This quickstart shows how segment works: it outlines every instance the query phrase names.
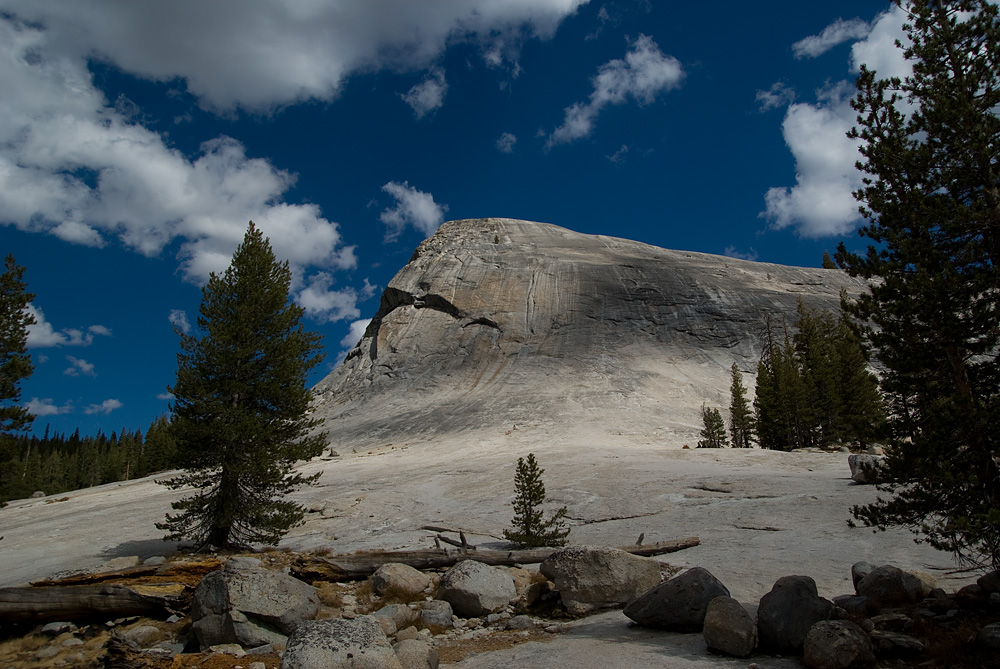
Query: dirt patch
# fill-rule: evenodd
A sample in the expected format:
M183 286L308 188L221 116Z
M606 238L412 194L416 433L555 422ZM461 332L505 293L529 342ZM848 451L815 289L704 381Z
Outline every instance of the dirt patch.
M439 642L435 645L441 664L457 663L472 655L480 653L508 649L523 643L534 641L549 641L553 638L553 634L538 630L517 630L495 632L472 639L451 640Z

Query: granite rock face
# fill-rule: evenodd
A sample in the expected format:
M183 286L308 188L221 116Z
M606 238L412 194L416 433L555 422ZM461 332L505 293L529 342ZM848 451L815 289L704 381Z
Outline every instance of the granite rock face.
M418 247L409 263L391 280L363 337L342 364L316 386L316 412L343 442L403 434L428 436L490 425L545 424L554 420L602 421L601 411L627 413L631 430L670 430L681 439L697 439L702 402L728 401L729 369L734 361L750 374L759 360L759 335L766 314L793 321L798 299L812 307L837 309L840 289L857 294L862 285L838 270L796 268L691 252L672 251L622 239L581 234L552 225L506 219L477 219L448 222Z

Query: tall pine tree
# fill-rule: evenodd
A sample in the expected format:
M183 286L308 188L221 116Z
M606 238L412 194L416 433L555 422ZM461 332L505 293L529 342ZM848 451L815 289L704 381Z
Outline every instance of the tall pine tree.
M166 482L172 489L191 485L196 492L172 505L177 512L156 526L169 532L167 539L190 538L198 544L226 548L245 547L255 543L276 543L289 529L301 522L305 509L284 497L297 487L315 480L292 472L295 461L318 455L326 443L325 434L309 434L320 422L306 417L311 395L306 386L307 372L322 360L318 335L305 331L300 322L304 310L289 301L290 272L287 261L278 264L268 242L251 222L242 244L235 250L230 267L220 276L213 273L203 291L198 327L205 334L200 338L180 332L182 352L178 356L171 431L177 442L177 461L187 472Z
M26 347L28 326L36 322L26 309L34 296L26 291L26 284L23 280L24 267L18 266L13 255L8 255L4 262L4 271L0 276L0 502L11 489L11 478L14 474L13 461L15 449L12 437L15 433L26 430L31 426L34 416L20 404L20 382L32 374L33 366Z
M746 395L746 390L742 381L742 375L735 361L731 368L731 398L729 428L732 447L737 448L752 448L755 431L754 415Z
M1000 183L1000 21L997 6L986 0L914 0L901 5L908 15L904 53L914 72L903 80L880 78L875 71L862 67L852 105L859 115L850 136L860 140L860 169L868 175L856 195L868 224L860 233L874 242L863 257L849 253L842 243L836 258L851 274L870 279L870 292L857 301L854 313L874 326L865 333L885 370L881 386L888 399L894 447L890 449L883 490L892 496L851 510L858 519L874 527L906 526L938 548L978 563L1000 567L1000 368Z
M541 476L544 472L538 465L534 455L530 452L526 458L518 458L515 476L515 490L516 496L512 504L515 514L512 521L513 529L503 531L504 538L526 548L532 548L544 546L561 546L566 544L566 538L570 532L563 519L567 512L566 507L559 508L548 520L543 520L543 511L541 507L546 498L546 491Z

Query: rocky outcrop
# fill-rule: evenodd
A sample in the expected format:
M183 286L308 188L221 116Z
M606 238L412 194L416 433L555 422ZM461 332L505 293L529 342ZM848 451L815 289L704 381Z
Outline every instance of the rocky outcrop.
M618 549L606 547L572 546L557 551L540 564L540 572L554 582L566 611L573 615L581 615L597 609L624 605L658 584L661 580L659 563L648 558L635 556Z
M202 648L223 644L237 643L250 649L272 643L283 643L301 621L314 617L318 611L319 600L314 588L290 576L263 568L258 560L251 558L231 558L223 569L211 573L202 579L195 591L192 607L192 628Z
M684 572L670 580L651 589L628 604L623 611L626 616L640 625L674 631L702 631L709 603L717 597L729 597L730 591L705 568L695 567Z
M340 366L316 386L316 413L341 443L478 429L484 426L548 422L558 414L563 424L600 422L593 408L627 413L631 430L677 430L679 439L697 439L702 402L727 398L732 362L752 373L759 359L759 335L765 315L792 320L799 298L812 307L837 309L841 288L855 294L861 285L839 270L795 268L698 253L667 250L628 240L581 234L552 225L506 219L481 219L447 222L419 247L382 293L380 305L362 338ZM563 392L548 392L554 379L573 379Z

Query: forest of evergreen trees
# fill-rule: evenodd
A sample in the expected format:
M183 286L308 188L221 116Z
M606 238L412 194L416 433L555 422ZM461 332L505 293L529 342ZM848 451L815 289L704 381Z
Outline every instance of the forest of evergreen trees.
M38 490L50 495L116 481L129 480L174 467L176 448L168 419L163 415L152 422L144 436L141 430L114 432L109 436L100 432L95 436L80 436L79 430L68 436L46 430L44 436L8 435L2 437L5 441L0 458L0 500L4 501L28 497Z

